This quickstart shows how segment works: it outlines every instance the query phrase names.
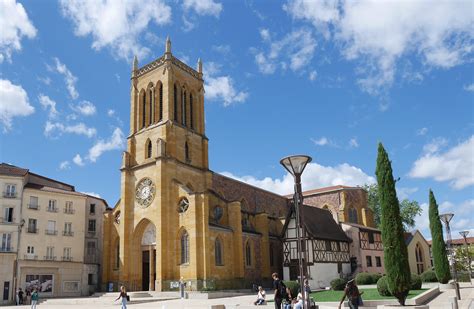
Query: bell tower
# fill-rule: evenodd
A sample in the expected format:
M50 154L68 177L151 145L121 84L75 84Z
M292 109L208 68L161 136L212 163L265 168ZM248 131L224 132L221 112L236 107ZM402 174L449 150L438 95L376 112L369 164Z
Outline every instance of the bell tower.
M168 36L166 41L165 52L161 57L139 68L137 56L133 61L131 81L131 93L130 134L127 147L127 156L122 165L129 166L139 165L151 158L156 158L163 156L174 159L186 164L203 169L208 169L208 140L205 135L204 116L204 91L203 84L202 63L199 59L195 70L172 55L171 48L171 42Z

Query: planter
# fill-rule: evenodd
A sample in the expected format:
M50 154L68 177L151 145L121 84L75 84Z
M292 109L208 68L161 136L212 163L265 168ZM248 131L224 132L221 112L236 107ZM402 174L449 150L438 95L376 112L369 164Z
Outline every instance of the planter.
M451 282L450 283L444 284L439 283L439 289L442 290L446 290L455 289L455 285Z

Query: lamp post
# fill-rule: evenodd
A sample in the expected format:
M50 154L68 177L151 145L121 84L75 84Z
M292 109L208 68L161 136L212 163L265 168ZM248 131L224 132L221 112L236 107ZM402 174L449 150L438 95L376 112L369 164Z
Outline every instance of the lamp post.
M464 242L465 244L467 257L468 261L469 279L470 281L471 277L471 260L470 251L468 246L467 237L469 235L469 231L465 230L467 231L462 231L458 233L464 238Z
M303 308L305 309L309 308L306 297L304 289L304 277L305 263L302 256L303 252L303 248L302 243L305 239L305 235L304 228L301 224L301 207L303 199L301 185L301 176L307 164L313 159L306 155L292 155L284 158L280 160L280 164L294 177L294 190L295 192L293 197L295 209L296 228L298 263L300 276L299 277L299 283L301 291L303 303ZM301 235L300 235L300 229L301 227Z
M454 253L452 248L452 244L451 233L449 224L454 215L455 214L449 213L445 213L447 214L442 214L439 216L441 221L445 224L446 228L447 240L448 251L450 252L450 258L451 256L450 264L454 277L454 281L457 299L461 301L461 299L458 282L457 281L456 260L455 261Z

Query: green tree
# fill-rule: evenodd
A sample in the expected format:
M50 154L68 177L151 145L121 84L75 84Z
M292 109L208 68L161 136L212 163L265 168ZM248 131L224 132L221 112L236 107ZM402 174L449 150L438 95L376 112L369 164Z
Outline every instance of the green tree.
M469 246L466 248L465 244L461 246L458 246L455 250L456 266L456 270L459 272L468 272L470 268L469 267L469 263L471 262L474 255L474 246Z
M395 296L400 304L404 306L407 295L410 289L411 277L408 260L407 249L404 238L404 231L400 212L400 208L396 193L391 164L387 153L381 143L379 142L376 171L377 181L379 190L378 194L381 211L382 238L384 250L384 260L385 270L387 277L388 288L392 295Z
M435 270L436 276L439 282L444 284L448 282L450 278L450 271L445 244L443 236L443 231L441 222L439 216L438 206L434 195L431 189L429 192L429 214L430 230L432 238L432 250L433 262Z
M418 201L405 199L400 203L400 213L405 230L412 229L415 225L415 218L423 213ZM374 215L374 220L377 227L380 228L381 218L381 209L378 194L379 189L377 184L367 184L362 187L368 192L368 207L373 211Z

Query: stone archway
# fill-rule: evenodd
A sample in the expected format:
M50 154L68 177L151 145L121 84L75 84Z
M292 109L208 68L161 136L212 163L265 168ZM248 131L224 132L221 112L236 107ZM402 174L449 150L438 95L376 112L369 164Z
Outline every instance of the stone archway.
M155 290L156 270L156 227L149 219L143 219L137 226L134 232L133 242L135 267L131 267L134 274L135 281L134 279L135 290L151 291Z

